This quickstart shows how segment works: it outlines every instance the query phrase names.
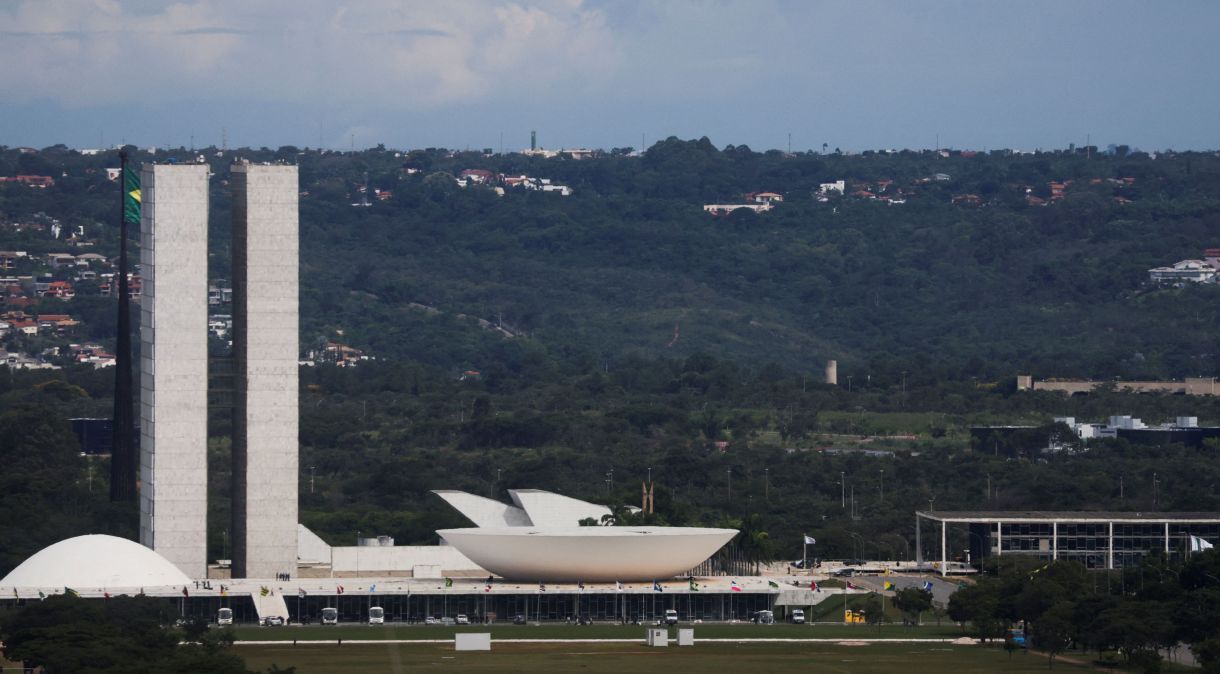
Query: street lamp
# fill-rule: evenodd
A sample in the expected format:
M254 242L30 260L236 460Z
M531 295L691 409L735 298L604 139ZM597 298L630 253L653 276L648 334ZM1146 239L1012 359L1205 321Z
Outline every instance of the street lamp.
M846 508L846 497L845 476L845 472L841 471L840 475L841 475L840 483L841 485L841 508L844 509Z

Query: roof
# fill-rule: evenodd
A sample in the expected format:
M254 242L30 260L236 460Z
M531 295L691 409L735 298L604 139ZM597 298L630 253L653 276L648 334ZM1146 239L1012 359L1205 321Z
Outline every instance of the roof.
M1117 521L1130 522L1181 522L1186 523L1209 522L1220 523L1220 512L1159 512L1127 511L931 511L918 511L916 516L931 520L969 522L1019 521L1032 522L1038 521L1103 522Z
M434 490L431 492L440 497L474 524L479 527L529 526L531 523L524 510L487 498L456 490Z
M172 563L151 549L130 540L108 535L85 535L64 540L47 547L31 556L0 581L0 588L134 588L187 585L191 579Z

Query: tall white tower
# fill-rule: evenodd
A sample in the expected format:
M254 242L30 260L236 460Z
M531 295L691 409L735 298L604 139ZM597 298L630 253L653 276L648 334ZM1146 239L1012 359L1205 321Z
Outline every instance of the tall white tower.
M204 165L144 165L141 175L141 270L142 274L140 376L140 542L166 557L190 577L203 578L206 574L207 490L207 292L208 167Z
M297 565L299 413L298 403L299 313L298 174L296 166L270 166L241 163L232 166L233 212L234 337L233 520L233 577L270 578L281 572L295 575Z

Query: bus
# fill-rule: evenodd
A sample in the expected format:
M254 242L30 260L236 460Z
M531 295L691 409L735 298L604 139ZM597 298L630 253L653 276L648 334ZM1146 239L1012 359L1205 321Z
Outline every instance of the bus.
M220 626L229 626L233 625L233 612L231 608L219 608L217 616L217 624Z
M379 606L373 606L368 609L368 624L372 625L377 624L377 625L384 624L384 609Z
M337 608L330 607L322 608L321 617L321 625L337 625L339 621Z

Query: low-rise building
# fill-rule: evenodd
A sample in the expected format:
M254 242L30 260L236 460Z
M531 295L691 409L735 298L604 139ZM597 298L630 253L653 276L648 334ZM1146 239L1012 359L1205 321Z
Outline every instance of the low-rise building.
M1171 266L1153 268L1148 271L1150 283L1161 285L1167 285L1180 287L1190 283L1217 283L1219 270L1217 265L1213 264L1206 260L1189 259L1180 261Z

